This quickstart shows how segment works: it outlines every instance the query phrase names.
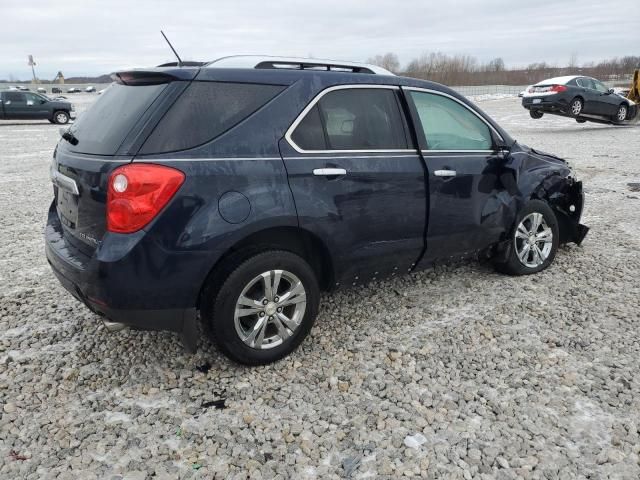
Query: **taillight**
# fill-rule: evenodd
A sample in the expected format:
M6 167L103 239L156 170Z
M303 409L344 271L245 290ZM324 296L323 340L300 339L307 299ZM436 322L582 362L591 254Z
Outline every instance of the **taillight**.
M563 92L567 90L567 87L563 85L552 85L549 91L557 93L559 93Z
M131 164L116 168L111 174L108 181L107 204L107 231L121 233L132 233L139 230L148 224L170 200L184 182L185 176L183 172L167 166L152 164Z

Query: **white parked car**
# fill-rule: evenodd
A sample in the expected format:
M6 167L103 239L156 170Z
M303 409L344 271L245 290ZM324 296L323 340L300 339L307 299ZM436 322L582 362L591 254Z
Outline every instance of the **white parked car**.
M96 92L96 88L93 86L87 86L85 90L85 92L89 93Z

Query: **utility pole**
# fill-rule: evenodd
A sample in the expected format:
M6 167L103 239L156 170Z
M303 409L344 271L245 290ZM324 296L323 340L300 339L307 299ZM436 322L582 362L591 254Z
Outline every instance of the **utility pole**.
M38 83L37 76L36 78L35 70L34 68L36 64L33 58L33 55L28 55L28 65L31 66L32 70L33 78L33 83L36 84Z

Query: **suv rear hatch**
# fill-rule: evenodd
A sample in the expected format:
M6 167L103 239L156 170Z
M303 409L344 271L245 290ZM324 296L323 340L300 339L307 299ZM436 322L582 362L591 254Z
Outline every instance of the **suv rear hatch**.
M91 256L103 238L106 228L106 209L107 183L110 173L117 167L130 162L161 116L182 92L198 72L198 68L183 68L125 72L117 73L112 77L115 81L91 107L65 132L55 151L51 174L54 185L55 205L65 240L85 254Z

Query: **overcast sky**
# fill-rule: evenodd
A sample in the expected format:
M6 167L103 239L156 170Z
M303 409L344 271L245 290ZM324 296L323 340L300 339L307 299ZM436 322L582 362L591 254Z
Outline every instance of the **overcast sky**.
M450 0L446 1L408 0L316 0L307 2L290 0L172 0L104 0L97 2L89 0L23 1L0 0L0 78L30 79L31 71L27 64L27 54L34 54L38 77L50 79L60 70L67 76L104 74L123 68L156 65L174 59L158 30L163 29L184 59L207 60L230 54L259 54L303 56L362 61L378 53L396 52L403 65L424 52L439 51L450 54L462 53L476 56L481 62L502 56L508 67L543 61L565 65L574 51L581 63L609 57L640 54L640 0L527 0Z

